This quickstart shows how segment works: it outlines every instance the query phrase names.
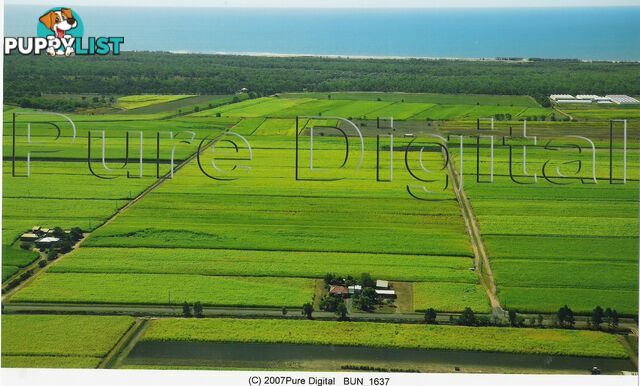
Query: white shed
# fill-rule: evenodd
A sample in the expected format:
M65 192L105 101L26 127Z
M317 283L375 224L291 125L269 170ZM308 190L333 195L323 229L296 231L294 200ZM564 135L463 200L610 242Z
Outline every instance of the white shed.
M385 280L377 280L376 283L376 287L382 289L388 289L389 287L389 282Z
M355 295L359 294L362 290L362 286L360 285L351 285L353 286L348 286L348 293L351 295Z
M376 294L377 294L382 297L391 298L395 298L396 296L396 294L394 290L384 290L376 289Z

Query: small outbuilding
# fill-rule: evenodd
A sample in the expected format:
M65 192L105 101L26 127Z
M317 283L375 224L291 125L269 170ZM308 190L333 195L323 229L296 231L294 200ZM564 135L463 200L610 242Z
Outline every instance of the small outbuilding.
M385 280L377 280L376 283L376 288L383 289L388 289L389 287L389 282Z
M360 285L351 285L353 286L348 286L348 294L351 295L358 295L360 294L362 290L362 286Z
M378 295L384 298L396 298L396 294L394 290L386 290L376 289L375 291L377 295Z
M34 233L25 233L21 235L20 240L20 241L27 242L34 242L41 237Z

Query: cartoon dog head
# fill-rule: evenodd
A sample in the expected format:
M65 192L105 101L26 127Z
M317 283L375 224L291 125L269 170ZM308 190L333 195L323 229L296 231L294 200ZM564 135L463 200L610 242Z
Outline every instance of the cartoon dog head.
M57 11L51 11L41 16L39 19L49 30L53 31L57 38L63 38L67 31L76 27L78 23L73 16L71 9L63 8Z

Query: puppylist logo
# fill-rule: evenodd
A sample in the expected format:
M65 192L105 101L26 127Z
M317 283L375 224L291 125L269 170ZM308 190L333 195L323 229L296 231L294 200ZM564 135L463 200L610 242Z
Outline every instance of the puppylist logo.
M40 16L37 22L37 37L5 37L4 54L9 55L16 53L24 55L38 55L45 54L51 56L96 55L120 54L121 46L124 42L124 37L91 37L83 38L84 32L84 25L81 18L74 10L64 7L57 7L49 10Z

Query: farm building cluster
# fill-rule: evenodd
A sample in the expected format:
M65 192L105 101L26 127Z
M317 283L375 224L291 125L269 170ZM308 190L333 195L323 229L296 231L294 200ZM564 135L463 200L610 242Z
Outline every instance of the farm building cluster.
M604 96L592 95L577 95L575 96L567 94L554 94L549 97L551 101L557 104L570 104L587 105L591 104L606 105L631 105L640 104L640 101L632 97L625 95L608 95Z
M60 242L60 238L53 236L53 229L45 228L37 226L34 226L30 232L25 233L20 236L20 241L24 242L33 243L38 248L48 248L56 245ZM70 233L67 230L66 233Z
M362 291L363 286L359 285L353 285L349 286L339 285L331 285L329 288L329 294L340 297L347 298L357 296L359 296ZM395 290L390 289L389 282L385 280L376 280L376 286L375 291L377 295L383 298L395 298L396 296Z

